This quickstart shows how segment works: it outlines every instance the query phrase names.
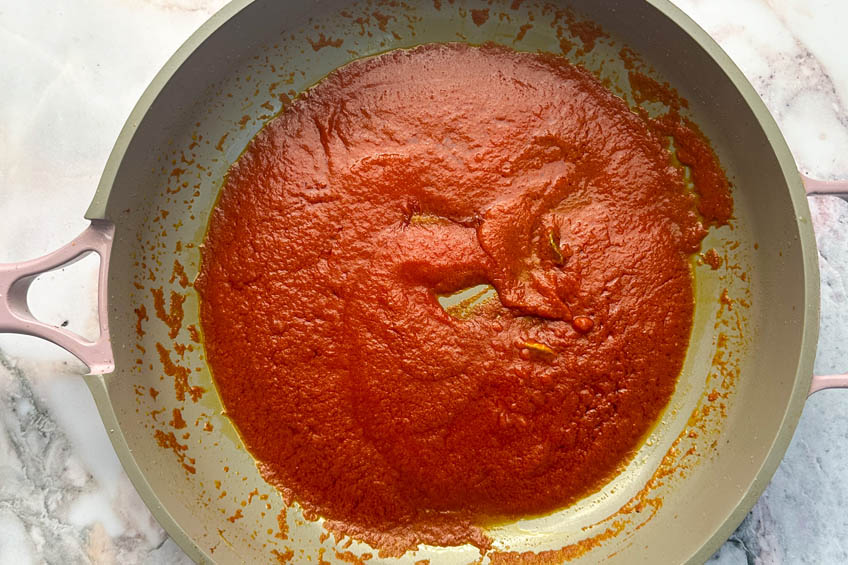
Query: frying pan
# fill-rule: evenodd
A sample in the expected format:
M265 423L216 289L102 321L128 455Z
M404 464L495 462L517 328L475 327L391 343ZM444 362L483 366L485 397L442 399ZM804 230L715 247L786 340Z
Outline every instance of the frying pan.
M124 468L155 516L188 555L199 562L350 561L468 563L481 557L476 547L422 548L398 558L381 557L364 543L327 536L320 522L305 520L296 502L289 504L262 479L216 396L198 335L197 298L189 284L199 269L199 246L224 174L262 124L282 109L287 99L349 60L395 48L442 41L496 42L524 50L559 52L595 71L623 96L633 100L619 50L627 45L646 62L640 70L674 86L689 103L688 113L711 140L734 186L735 218L731 226L712 231L703 245L724 255L721 269L694 264L697 308L691 342L677 389L661 418L629 465L600 491L559 512L491 527L495 547L484 562L703 562L732 531L758 498L785 452L808 394L824 388L848 386L848 375L811 376L818 328L819 282L816 251L802 179L778 128L751 86L719 47L683 13L664 0L561 1L553 4L447 1L302 2L236 0L212 17L172 57L140 99L116 143L86 217L92 224L70 244L37 260L0 266L0 331L37 335L66 348L90 367L86 380ZM100 336L92 342L34 319L25 303L29 284L41 273L67 265L92 251L100 256L98 303ZM576 26L558 34L564 20L555 8L573 9L578 18L598 23L609 35L593 39ZM805 179L808 193L846 194L848 186ZM195 388L181 396L179 382Z

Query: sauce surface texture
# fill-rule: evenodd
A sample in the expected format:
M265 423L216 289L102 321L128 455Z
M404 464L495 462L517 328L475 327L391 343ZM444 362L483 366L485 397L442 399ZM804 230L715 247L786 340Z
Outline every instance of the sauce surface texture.
M229 172L210 222L198 282L207 357L226 409L268 481L334 529L385 548L490 543L480 526L493 519L553 511L597 489L626 463L671 396L685 356L694 310L690 255L697 251L709 225L727 222L732 206L727 181L707 143L681 122L658 122L636 114L588 73L557 57L448 43L395 51L340 67L263 128ZM483 283L494 287L497 296L471 309L441 307L438 298ZM687 187L682 168L673 164L666 136L674 136L680 161L692 167L695 191Z

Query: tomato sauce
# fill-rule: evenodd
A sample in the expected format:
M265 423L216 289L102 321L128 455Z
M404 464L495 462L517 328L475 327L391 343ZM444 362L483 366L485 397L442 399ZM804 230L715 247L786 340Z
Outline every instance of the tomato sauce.
M682 120L655 121L635 113L588 72L553 56L458 44L432 44L357 61L333 72L265 126L230 170L209 225L197 287L207 356L225 408L268 481L334 530L385 548L403 551L420 543L490 545L481 527L492 520L548 512L567 505L604 484L627 462L670 398L686 354L694 308L690 255L697 251L709 225L725 223L733 211L727 181L706 141ZM460 316L443 308L438 298L478 285L492 285L497 295ZM687 156L673 162L666 136L673 136ZM696 192L688 190L680 161L692 166Z

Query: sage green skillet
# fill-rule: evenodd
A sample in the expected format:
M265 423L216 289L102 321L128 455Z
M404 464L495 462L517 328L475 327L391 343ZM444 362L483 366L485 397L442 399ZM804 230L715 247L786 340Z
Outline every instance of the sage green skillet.
M87 381L124 468L158 520L191 557L200 562L326 561L369 553L380 562L468 563L480 557L476 548L423 548L400 558L379 558L370 547L325 536L320 522L304 521L297 505L287 508L280 496L263 481L222 409L190 326L197 325L197 297L173 269L176 259L191 280L198 270L198 248L223 175L264 121L280 110L283 101L355 57L432 41L496 42L526 50L561 51L552 13L527 1L516 8L501 3L451 1L350 3L335 1L236 0L210 19L171 59L143 95L117 141L88 212L91 226L68 246L38 260L0 267L0 331L27 333L53 341L80 357L91 369ZM695 264L697 305L693 335L680 382L665 414L627 469L601 491L558 513L491 529L497 551L567 550L547 555L550 561L675 563L705 561L726 538L756 501L783 456L809 392L847 383L848 376L811 377L818 326L819 284L815 244L802 182L786 144L766 108L732 62L702 30L666 0L575 1L558 3L601 25L616 44L602 38L586 56L575 53L591 46L574 37L569 57L599 72L626 97L630 87L617 50L627 44L690 102L690 114L711 139L734 184L736 218L732 227L713 231L705 243L725 256L722 269ZM100 339L93 343L34 320L26 307L27 286L37 274L63 265L93 250L101 256L99 289ZM173 382L182 378L206 390L195 403L188 396L179 401ZM814 192L844 192L847 187L809 181ZM488 10L486 23L476 25L470 9ZM155 293L161 287L165 306L157 317ZM185 313L169 304L172 290ZM725 289L734 309L718 300ZM175 408L187 424L182 429Z

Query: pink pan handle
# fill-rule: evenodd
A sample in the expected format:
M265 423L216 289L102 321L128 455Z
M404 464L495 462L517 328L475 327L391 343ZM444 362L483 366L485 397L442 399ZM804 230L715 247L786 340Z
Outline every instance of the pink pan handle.
M109 259L115 228L113 223L103 220L92 220L91 224L74 240L57 250L39 258L18 263L0 264L0 333L15 333L39 337L58 345L73 354L88 366L91 374L102 374L112 372L115 366L109 335L107 304L107 282ZM92 252L97 253L100 257L98 281L98 301L99 335L95 341L89 341L61 327L45 324L35 319L28 307L27 296L30 285L39 275L74 263Z
M815 195L826 195L839 196L844 198L848 198L848 181L823 181L809 178L805 175L801 175L808 196ZM810 395L821 390L835 388L848 388L848 373L839 375L814 375L809 393Z
M806 192L808 196L819 195L826 195L839 196L844 198L848 198L848 181L824 181L810 178L802 174L801 176Z

